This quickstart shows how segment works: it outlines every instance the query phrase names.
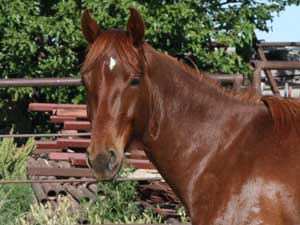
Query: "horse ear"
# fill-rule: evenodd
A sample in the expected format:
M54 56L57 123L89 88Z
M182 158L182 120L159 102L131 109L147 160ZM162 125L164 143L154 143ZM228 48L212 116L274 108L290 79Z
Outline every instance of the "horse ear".
M145 31L145 27L143 19L139 12L134 8L130 8L130 17L127 24L127 30L133 41L134 46L139 47L143 43Z
M96 21L92 18L89 12L89 10L84 10L84 11L81 17L81 27L84 38L88 41L89 45L90 44L94 42L101 32L100 28Z

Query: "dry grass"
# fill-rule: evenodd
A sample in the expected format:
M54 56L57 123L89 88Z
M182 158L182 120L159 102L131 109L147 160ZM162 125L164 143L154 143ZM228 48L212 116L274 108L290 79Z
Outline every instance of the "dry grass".
M22 217L18 219L17 223L15 224L20 225L71 225L78 224L78 220L80 217L80 210L73 207L72 202L67 198L61 198L57 207L55 208L51 207L49 203L44 206L44 205L33 204L30 208L30 212Z

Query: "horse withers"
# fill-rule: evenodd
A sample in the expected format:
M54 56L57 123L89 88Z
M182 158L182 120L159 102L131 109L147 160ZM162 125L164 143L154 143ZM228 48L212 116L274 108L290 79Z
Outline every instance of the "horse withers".
M81 19L83 34L90 46L80 73L87 90L87 105L88 117L92 125L91 143L88 149L88 161L97 178L101 180L114 178L120 169L125 151L132 142L136 141L144 145L146 154L178 196L189 213L193 225L300 225L300 149L299 145L300 105L298 101L289 99L284 100L272 97L257 97L250 92L241 94L225 90L205 75L186 66L171 57L158 52L144 41L145 28L143 20L137 9L130 9L130 15L127 25L127 30L110 30L102 31L95 20L91 17L88 11L84 12Z

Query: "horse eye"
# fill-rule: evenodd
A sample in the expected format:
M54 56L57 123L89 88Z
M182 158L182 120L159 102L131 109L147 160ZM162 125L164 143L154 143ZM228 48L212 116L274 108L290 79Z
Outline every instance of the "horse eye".
M130 84L132 86L136 86L140 84L140 78L136 77L135 77L131 79Z

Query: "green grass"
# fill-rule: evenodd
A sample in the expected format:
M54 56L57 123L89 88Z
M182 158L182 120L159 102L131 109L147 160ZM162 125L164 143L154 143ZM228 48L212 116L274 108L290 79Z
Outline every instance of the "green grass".
M124 224L132 223L162 223L162 217L153 213L151 209L142 210L139 206L137 202L138 198L136 191L137 182L130 182L112 183L106 182L108 183L99 183L99 188L103 191L103 195L100 195L98 201L95 202L92 207L86 206L88 210L88 217L91 223L92 224L126 223Z
M30 185L26 184L9 185L0 185L0 218L1 224L15 224L16 218L20 216L29 211L32 200L33 194ZM19 179L26 178L26 162L29 155L34 147L34 141L30 138L25 145L21 147L17 147L13 139L9 138L10 139L3 139L0 143L0 179Z

